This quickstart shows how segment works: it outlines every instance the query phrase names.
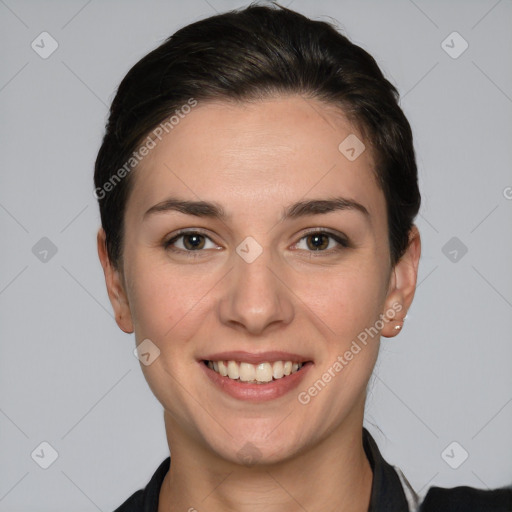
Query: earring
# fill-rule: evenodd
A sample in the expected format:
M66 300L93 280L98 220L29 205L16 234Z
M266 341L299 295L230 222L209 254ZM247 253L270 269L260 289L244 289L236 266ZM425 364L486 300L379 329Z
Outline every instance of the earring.
M394 329L396 330L394 331L400 331L402 329L405 319L401 319L403 320L397 320L397 321L402 323L395 325Z

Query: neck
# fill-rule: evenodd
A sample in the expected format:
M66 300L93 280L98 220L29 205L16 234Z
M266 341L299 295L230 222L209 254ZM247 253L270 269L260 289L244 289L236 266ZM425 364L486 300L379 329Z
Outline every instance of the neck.
M198 449L175 434L177 430L166 413L166 427L169 444L172 448L171 466L161 486L158 512L190 511L229 512L293 512L305 510L312 512L368 512L373 475L362 444L362 424L344 425L319 444L284 462L273 464L248 467L235 464Z

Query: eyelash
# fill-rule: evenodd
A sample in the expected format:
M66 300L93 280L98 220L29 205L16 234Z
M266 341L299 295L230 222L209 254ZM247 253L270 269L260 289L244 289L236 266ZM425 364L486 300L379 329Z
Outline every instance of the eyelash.
M323 234L334 240L338 245L334 249L313 251L315 250L305 251L311 253L310 257L319 257L339 252L351 246L347 239L343 237L322 229L316 229L305 233L295 245L309 236L317 234ZM196 258L203 256L200 254L206 250L200 249L194 251L181 249L178 249L172 246L176 241L188 235L201 235L213 242L210 237L200 230L184 230L179 232L169 240L163 242L163 248L175 253L186 254L186 257Z

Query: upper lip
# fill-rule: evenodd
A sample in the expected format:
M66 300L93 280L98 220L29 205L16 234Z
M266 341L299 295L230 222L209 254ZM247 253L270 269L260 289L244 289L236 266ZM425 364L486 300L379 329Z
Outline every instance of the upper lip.
M311 358L289 352L277 351L258 352L258 353L242 351L227 351L211 354L201 358L201 360L214 361L228 361L249 362L247 363L257 364L265 362L286 361L290 361L300 363L304 363L312 360Z

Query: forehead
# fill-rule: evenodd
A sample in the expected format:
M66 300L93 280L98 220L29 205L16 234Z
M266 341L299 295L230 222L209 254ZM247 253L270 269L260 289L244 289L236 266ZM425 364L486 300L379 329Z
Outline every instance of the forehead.
M232 208L263 207L262 198L267 197L266 208L307 197L342 195L363 202L369 211L375 215L385 206L383 195L376 182L371 151L368 143L338 109L319 101L298 96L288 96L242 103L212 101L198 104L187 114L160 140L139 165L135 172L131 201L140 208L148 207L164 199L166 195L180 194L189 199L206 199L226 204L227 197Z

